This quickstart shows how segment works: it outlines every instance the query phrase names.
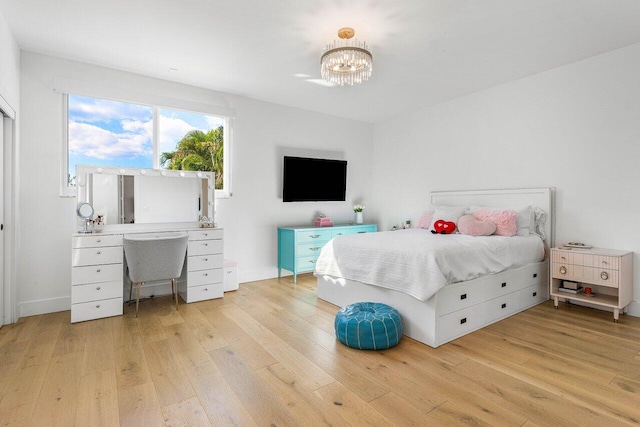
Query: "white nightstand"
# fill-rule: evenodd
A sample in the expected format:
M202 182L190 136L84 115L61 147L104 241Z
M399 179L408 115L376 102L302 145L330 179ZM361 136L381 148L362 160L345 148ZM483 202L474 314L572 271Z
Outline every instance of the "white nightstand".
M601 248L581 249L561 247L551 249L551 262L550 293L554 300L554 305L557 309L559 297L569 301L574 300L613 309L614 321L618 321L620 309L624 312L632 300L633 261L631 252ZM592 288L592 295L588 295L583 292L573 294L560 291L564 281L578 282L583 288Z

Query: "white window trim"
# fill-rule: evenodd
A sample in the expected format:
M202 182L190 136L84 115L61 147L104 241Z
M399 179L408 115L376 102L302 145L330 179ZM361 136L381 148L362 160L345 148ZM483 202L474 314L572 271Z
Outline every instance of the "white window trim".
M226 132L224 134L224 154L225 165L223 173L223 180L225 184L225 190L215 190L215 198L227 198L232 196L231 173L228 166L232 165L232 123L235 116L235 109L225 106L209 104L138 92L133 92L126 89L94 84L87 82L73 79L54 77L53 90L62 95L62 127L60 185L60 197L76 197L76 188L67 185L68 177L68 95L71 94L114 101L151 106L154 110L154 120L153 145L154 149L153 168L159 168L158 145L158 129L157 110L166 108L201 114L207 114L225 119Z

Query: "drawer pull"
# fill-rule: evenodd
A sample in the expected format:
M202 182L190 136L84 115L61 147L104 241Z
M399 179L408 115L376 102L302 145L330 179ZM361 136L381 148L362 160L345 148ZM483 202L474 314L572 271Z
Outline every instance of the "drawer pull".
M533 292L532 295L532 297L536 297L537 296L537 292Z
M208 235L208 233L203 233L203 234L206 238Z
M507 285L506 281L505 283L504 281L501 285L502 288L505 288Z
M467 318L464 318L460 320L460 324L463 324L467 322Z
M313 238L318 238L321 236L319 235L315 234L317 235L311 235L308 237Z
M99 309L100 308L100 304L97 304L96 307L97 308Z
M100 255L101 253L101 251L97 251L97 255Z
M318 261L315 260L310 260L309 262L314 264Z
M203 276L206 277L208 276L208 273L203 273Z
M608 265L608 263L607 262L603 260L602 262L604 265Z
M503 309L507 307L505 306L508 304L504 303L502 304L501 305L502 310Z
M313 247L308 249L311 251L317 251L321 248L319 247Z
M97 269L96 272L99 273L101 272L101 269Z
M533 276L533 278L537 278L537 273L534 273Z
M203 261L206 262L208 261L208 258L203 258Z
M566 274L567 270L565 266L561 266L559 269L559 272L562 274Z
M208 246L208 243L203 243L204 246Z
M465 293L466 294L461 294L460 297L461 300L463 300L467 298L467 294Z
M97 239L96 242L99 243L101 242L101 239Z
M601 272L600 276L602 280L608 280L609 276L609 275L606 271L602 271L604 272Z
M567 259L563 256L561 256L561 259L565 260Z
M97 289L95 290L99 290L98 291L102 288L99 286L95 288Z
M362 234L367 232L366 231L359 231L358 234Z
M204 291L207 292L208 290L208 288L204 288Z

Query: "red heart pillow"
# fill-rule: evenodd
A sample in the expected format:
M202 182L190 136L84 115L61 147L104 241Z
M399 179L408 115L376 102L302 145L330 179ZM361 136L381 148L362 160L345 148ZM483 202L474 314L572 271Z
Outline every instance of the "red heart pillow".
M436 233L441 234L450 234L454 232L456 228L456 224L453 222L441 220L437 220L436 222L435 220L433 227Z

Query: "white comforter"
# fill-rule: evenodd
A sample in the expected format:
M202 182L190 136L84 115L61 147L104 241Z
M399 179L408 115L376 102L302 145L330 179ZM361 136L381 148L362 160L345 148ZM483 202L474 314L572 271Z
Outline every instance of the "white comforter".
M406 293L424 302L447 284L473 279L483 275L500 272L507 269L541 261L544 257L544 244L538 236L520 237L502 237L498 236L476 237L459 234L445 235L435 235L424 229L413 229L386 232L339 236L324 246L316 265L315 276L328 275L362 282Z

